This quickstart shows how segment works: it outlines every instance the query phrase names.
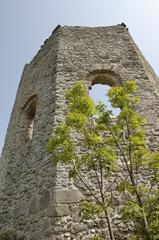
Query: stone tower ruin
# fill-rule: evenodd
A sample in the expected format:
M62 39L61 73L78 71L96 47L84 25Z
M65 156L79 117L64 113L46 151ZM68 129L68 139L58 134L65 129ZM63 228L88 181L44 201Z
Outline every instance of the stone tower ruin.
M126 80L135 79L139 87L139 91L142 102L141 112L148 118L148 124L147 133L151 137L150 141L153 148L157 147L156 143L159 139L159 80L150 66L134 42L127 28L123 24L119 25L106 27L65 27L58 26L53 32L30 63L25 65L8 127L5 143L0 161L0 231L12 231L16 233L17 239L34 240L44 240L85 239L89 239L90 234L94 232L94 225L81 223L78 214L78 204L82 198L82 192L68 180L68 176L66 166L55 166L46 148L47 141L57 123L63 119L66 106L65 101L65 90L77 81L82 80L88 88L93 84L100 83L112 86L116 83L120 84Z

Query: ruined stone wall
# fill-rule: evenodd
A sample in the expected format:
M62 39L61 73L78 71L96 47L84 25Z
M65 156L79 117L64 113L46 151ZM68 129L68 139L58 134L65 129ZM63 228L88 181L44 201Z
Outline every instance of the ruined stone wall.
M64 94L67 88L74 84L77 80L82 80L89 88L94 80L102 77L106 84L119 84L130 79L135 79L139 87L139 93L142 101L141 112L147 117L149 122L147 130L152 147L158 147L159 120L158 116L159 108L159 94L157 88L159 81L157 77L136 46L127 30L123 26L117 25L118 26L89 28L90 27L58 27L44 44L41 49L31 62L25 66L12 113L8 129L5 143L0 163L0 179L1 183L0 192L0 229L12 229L25 236L25 240L62 239L89 239L90 235L94 234L99 226L89 222L86 224L81 223L78 214L78 203L82 198L82 191L69 180L66 166L54 166L50 156L47 152L46 147L47 140L51 133L53 128L64 118L66 106ZM30 107L29 100L36 96L36 112L34 122L34 126L32 139L28 140L26 136L28 120L27 109Z
M0 226L2 229L9 228L24 232L27 239L45 239L44 235L47 228L48 222L48 208L52 206L54 192L55 178L55 170L46 151L46 146L48 138L51 132L55 116L54 112L57 107L56 104L56 90L57 86L56 81L56 76L57 54L59 46L58 39L58 33L54 33L31 62L25 66L20 84L18 90L8 129L0 164L1 173L0 176L1 185L0 202ZM27 140L27 115L25 106L32 96L37 96L36 111L32 140ZM52 217L53 208L49 213Z

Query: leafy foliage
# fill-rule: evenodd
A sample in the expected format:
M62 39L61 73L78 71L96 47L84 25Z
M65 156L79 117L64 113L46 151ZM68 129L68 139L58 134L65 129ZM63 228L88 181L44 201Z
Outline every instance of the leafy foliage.
M84 200L86 201L82 201L80 205L81 205L81 215L83 219L88 219L93 218L97 215L98 217L103 211L103 209L101 205L99 204L95 204L88 201L90 200Z
M91 237L91 240L102 240L106 239L102 236L98 234L99 235L95 235L92 239Z
M140 103L140 99L136 97L137 87L135 81L128 81L122 86L115 86L110 89L108 95L111 103L114 108L120 108L120 112L118 116L112 118L112 112L107 110L106 106L102 103L95 105L92 100L88 97L86 87L80 82L76 83L73 87L68 90L66 94L66 99L68 103L68 111L65 122L60 124L55 130L48 143L48 150L53 153L53 158L56 163L62 162L70 166L69 176L75 180L80 180L90 195L89 200L85 199L81 204L81 216L87 219L104 214L107 221L111 240L115 240L109 213L109 209L115 207L112 200L114 187L123 200L123 205L121 213L124 222L133 222L133 235L129 236L129 239L138 239L155 240L159 239L159 191L158 187L159 179L159 152L151 152L147 145L144 130L144 126L148 121L136 111ZM93 191L89 184L84 173L87 175L87 179L92 171L94 174L94 179L96 187Z

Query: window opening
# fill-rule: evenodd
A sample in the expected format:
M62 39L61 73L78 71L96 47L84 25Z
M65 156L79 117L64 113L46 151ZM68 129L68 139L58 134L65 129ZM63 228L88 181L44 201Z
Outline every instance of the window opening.
M111 110L114 116L118 116L120 112L120 109L118 108L112 108L112 107L107 95L108 92L111 87L108 85L100 84L97 84L93 85L89 91L89 95L93 100L95 103L96 104L100 101L104 103L107 107L108 110Z
M96 103L100 101L104 103L109 111L110 110L111 110L114 117L120 114L120 109L116 108L117 109L112 108L111 103L109 102L107 94L109 89L117 84L119 84L121 81L119 74L111 70L103 69L98 69L91 72L87 75L87 79L90 84L91 82L91 85L89 85L90 91L89 90L89 95L94 101Z
M25 106L26 118L27 118L26 121L26 125L27 123L26 128L27 126L26 133L26 140L29 141L27 140L32 140L33 134L34 124L35 120L36 108L37 97L35 95L31 97Z

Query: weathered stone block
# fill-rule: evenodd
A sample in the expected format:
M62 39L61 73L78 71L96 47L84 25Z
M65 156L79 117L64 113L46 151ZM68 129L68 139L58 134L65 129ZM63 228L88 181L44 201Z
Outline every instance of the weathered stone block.
M38 208L41 210L45 209L47 206L48 208L48 206L50 202L50 192L48 191L47 191L43 192L43 193L39 200L38 204Z
M24 240L25 236L23 231L17 231L16 236L17 239L15 240Z
M39 231L34 231L36 232L31 232L29 238L29 240L38 240L42 239L42 237Z
M66 204L59 204L57 205L53 205L48 208L48 216L51 217L60 217L69 215L69 206Z
M18 207L13 210L13 218L17 218L26 214L27 210L27 208L25 204L23 205L22 205Z
M33 198L31 201L29 210L31 214L35 214L37 211L37 202L36 198Z
M85 230L86 230L87 226L85 224L81 223L76 223L72 225L71 229L71 233L76 233L81 232Z
M75 189L69 189L67 190L57 190L55 196L55 202L58 203L76 203L80 202L83 198L83 194L79 191Z
M44 233L45 236L49 238L53 235L52 230L51 229L47 229Z
M60 217L69 215L69 206L66 204L61 204L56 206L55 207L55 216Z
M9 218L10 220L11 214L8 212L4 212L0 214L0 225L1 227L1 223L2 225L8 221Z

